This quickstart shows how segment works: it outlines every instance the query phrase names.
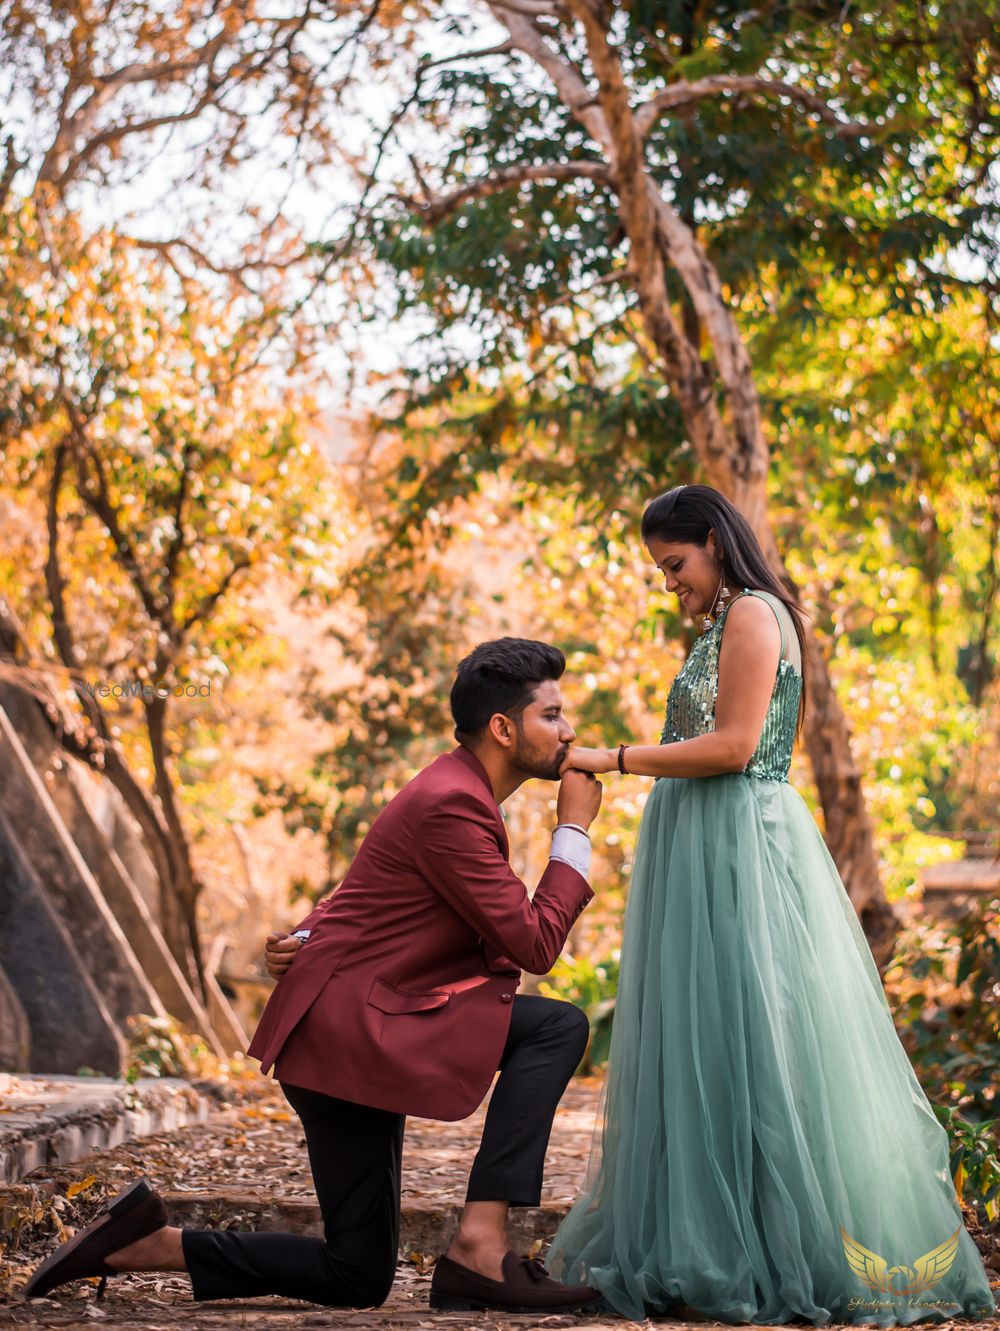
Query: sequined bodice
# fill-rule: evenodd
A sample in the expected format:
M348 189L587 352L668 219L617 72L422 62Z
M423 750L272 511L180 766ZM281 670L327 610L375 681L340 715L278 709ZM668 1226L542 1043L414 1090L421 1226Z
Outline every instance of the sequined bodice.
M792 630L787 609L778 598L769 593L746 589L733 599L708 631L698 639L672 685L668 697L665 724L660 743L669 743L691 738L714 730L718 677L718 665L723 625L730 606L742 596L752 594L768 601L778 615L782 633L782 658L779 662L773 691L758 745L743 772L745 776L786 781L791 760L802 682L801 676L792 661L784 658L785 644Z

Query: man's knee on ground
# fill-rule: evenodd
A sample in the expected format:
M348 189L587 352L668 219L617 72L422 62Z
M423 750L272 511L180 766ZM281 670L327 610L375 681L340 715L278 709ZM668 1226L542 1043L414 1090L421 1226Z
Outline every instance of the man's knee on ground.
M385 1281L371 1280L359 1288L351 1305L357 1308L373 1308L382 1306L387 1300L392 1289L393 1280Z
M329 1296L317 1301L324 1306L349 1309L363 1309L380 1307L385 1303L391 1292L393 1282L377 1281L370 1279L366 1281L361 1281L345 1290L343 1286L338 1285L334 1291L332 1287Z
M352 1308L370 1308L382 1306L388 1298L393 1286L396 1272L396 1264L373 1262L367 1265L346 1267L342 1262L337 1264L335 1272L331 1272L330 1284L331 1296L322 1300L325 1306Z

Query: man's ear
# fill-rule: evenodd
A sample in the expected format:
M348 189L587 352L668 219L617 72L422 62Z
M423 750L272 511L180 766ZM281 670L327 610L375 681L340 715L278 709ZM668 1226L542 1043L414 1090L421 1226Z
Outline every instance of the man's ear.
M495 713L490 718L487 729L497 744L503 748L509 748L513 746L515 740L513 723L509 717L501 713Z

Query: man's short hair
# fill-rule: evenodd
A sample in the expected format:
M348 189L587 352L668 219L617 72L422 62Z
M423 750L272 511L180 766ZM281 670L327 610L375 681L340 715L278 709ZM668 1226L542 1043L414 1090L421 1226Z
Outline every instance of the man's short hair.
M494 714L500 713L516 719L531 702L537 685L548 680L559 680L565 669L565 656L559 649L543 642L511 637L481 643L459 663L450 696L450 703L457 739L472 738L481 734Z

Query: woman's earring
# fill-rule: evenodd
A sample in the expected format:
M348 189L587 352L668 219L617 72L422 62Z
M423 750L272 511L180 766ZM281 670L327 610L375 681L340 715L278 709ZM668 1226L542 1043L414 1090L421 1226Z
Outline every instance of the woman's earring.
M702 620L703 631L707 632L725 608L732 595L725 582L724 571L721 576L721 585L711 611Z

